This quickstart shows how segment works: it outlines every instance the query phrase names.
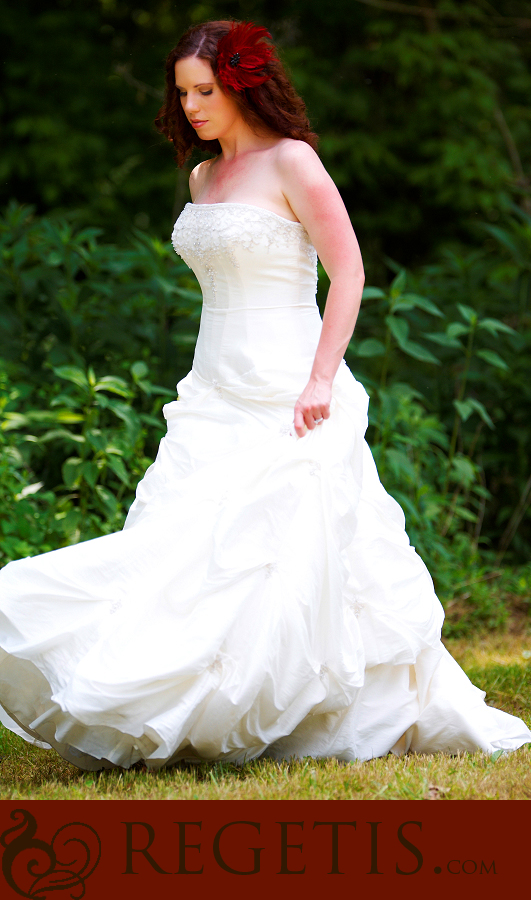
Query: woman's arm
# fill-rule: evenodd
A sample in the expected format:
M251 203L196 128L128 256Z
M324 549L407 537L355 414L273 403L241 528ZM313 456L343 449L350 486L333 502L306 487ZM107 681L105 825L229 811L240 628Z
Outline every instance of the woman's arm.
M363 265L359 246L347 212L338 190L314 151L304 142L286 141L279 147L278 162L285 197L297 217L306 229L322 264L330 279L330 286L323 318L322 330L309 380L295 406L294 423L296 432L301 438L308 429L313 429L317 420L329 417L332 385L336 373L352 335L359 310L364 281Z

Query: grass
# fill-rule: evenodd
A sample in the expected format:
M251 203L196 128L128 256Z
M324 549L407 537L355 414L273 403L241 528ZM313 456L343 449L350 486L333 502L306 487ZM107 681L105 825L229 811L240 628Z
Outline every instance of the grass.
M410 755L400 758L390 756L361 763L343 763L333 760L306 759L294 762L253 761L241 767L220 763L207 763L196 766L181 765L155 773L146 772L141 766L128 771L114 770L95 774L82 772L50 752L34 748L3 728L0 734L0 799L95 800L153 799L210 800L334 800L357 799L411 800L434 799L458 800L483 799L531 799L531 745L497 759L483 753L433 756ZM522 718L531 726L531 635L519 627L515 633L508 632L446 642L449 649L474 682L487 692L487 702Z

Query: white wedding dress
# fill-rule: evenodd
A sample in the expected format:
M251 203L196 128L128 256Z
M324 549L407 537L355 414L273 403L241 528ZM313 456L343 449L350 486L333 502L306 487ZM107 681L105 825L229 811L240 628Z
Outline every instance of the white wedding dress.
M299 440L293 430L293 406L308 379L322 324L315 301L316 255L304 227L259 207L237 203L186 205L172 233L175 249L195 271L204 293L204 307L192 371L178 385L178 399L164 406L169 431L139 487L123 531L7 565L0 575L0 696L3 724L85 769L131 765L142 758L152 769L181 760L248 760L263 754L278 758L310 756L362 761L388 753L514 749L531 740L531 732L519 719L489 707L439 641L443 612L428 572L407 539L402 511L381 485L365 437L368 395L342 362L335 380L330 418Z

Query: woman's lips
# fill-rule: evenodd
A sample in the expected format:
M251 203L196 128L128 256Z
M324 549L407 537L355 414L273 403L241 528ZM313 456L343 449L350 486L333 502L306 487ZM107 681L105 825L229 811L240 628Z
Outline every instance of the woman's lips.
M207 120L190 120L190 124L196 129L201 127L205 124L206 124Z

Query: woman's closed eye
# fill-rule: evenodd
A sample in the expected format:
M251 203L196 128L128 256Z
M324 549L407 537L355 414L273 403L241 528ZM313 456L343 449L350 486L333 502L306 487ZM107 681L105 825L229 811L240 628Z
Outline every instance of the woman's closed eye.
M212 95L213 91L211 88L210 90L204 91L200 91L201 95L204 96ZM181 97L185 97L187 92L181 91L179 93L180 98Z

